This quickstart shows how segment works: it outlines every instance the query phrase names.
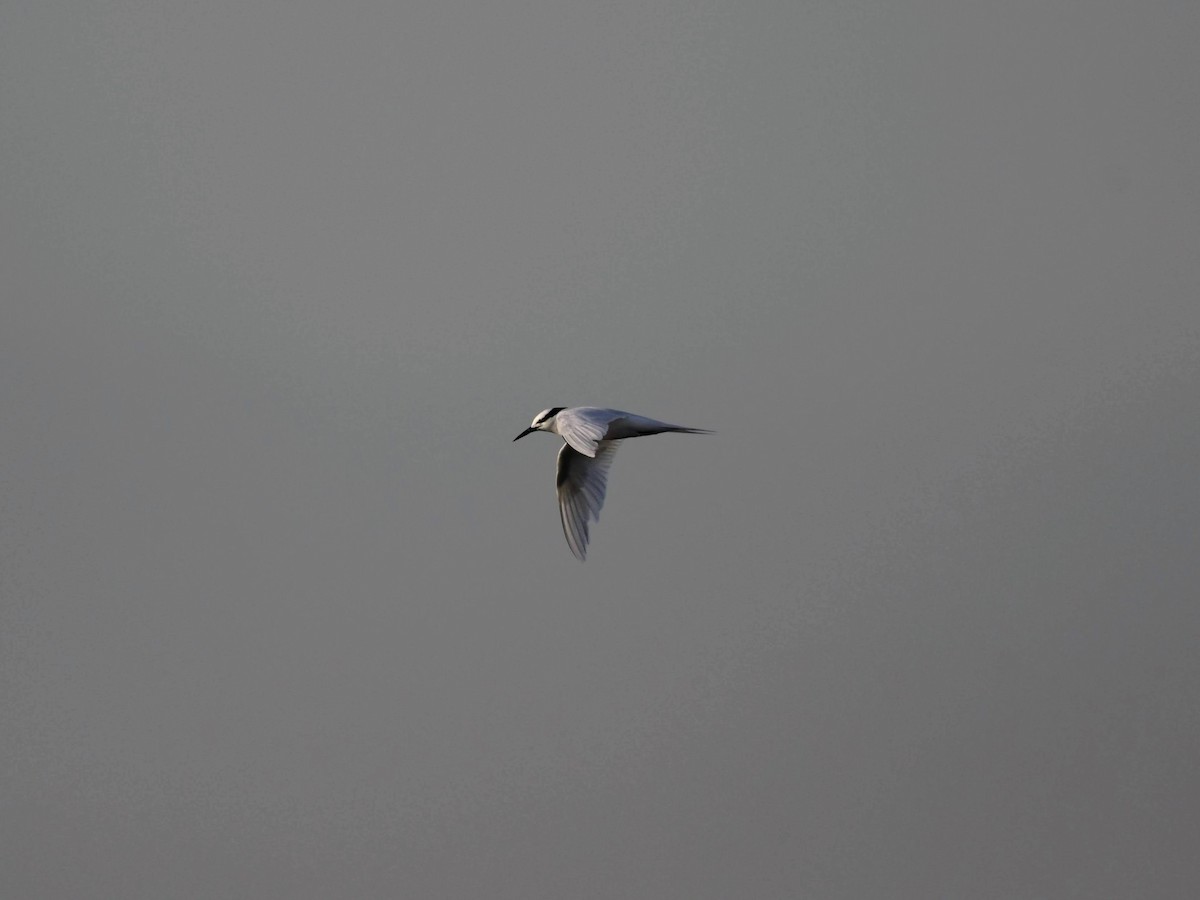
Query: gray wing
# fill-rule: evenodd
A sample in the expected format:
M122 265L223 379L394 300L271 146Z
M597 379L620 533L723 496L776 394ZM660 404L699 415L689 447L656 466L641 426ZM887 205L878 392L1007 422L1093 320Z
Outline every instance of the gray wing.
M604 441L598 445L594 457L583 455L568 443L564 443L558 455L557 468L557 494L564 535L573 554L581 561L585 559L589 536L589 521L597 521L605 499L608 473L619 445L619 441Z
M594 455L598 443L603 440L620 440L632 437L651 435L669 432L699 434L712 433L708 430L681 426L614 409L590 407L576 407L561 411L557 417L558 431L573 448L589 457Z
M605 438L612 420L624 415L618 411L592 407L576 407L563 410L556 417L558 432L568 444L585 457L595 457L599 443Z

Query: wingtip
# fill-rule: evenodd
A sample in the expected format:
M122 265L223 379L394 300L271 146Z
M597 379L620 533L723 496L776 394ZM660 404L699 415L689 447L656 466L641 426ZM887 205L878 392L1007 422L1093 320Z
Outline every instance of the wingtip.
M586 545L581 545L568 534L567 539L568 546L575 558L582 562L586 562L586 553L587 549Z

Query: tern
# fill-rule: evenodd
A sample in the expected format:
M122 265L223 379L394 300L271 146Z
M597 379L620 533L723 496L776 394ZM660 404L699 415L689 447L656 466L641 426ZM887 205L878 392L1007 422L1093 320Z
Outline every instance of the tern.
M614 409L591 407L554 407L539 412L530 425L512 440L518 440L536 431L544 431L560 435L564 440L557 459L557 495L564 534L571 551L581 561L585 560L589 536L589 520L597 521L605 499L608 473L620 442L627 438L671 432L697 434L713 433L708 430L680 426Z

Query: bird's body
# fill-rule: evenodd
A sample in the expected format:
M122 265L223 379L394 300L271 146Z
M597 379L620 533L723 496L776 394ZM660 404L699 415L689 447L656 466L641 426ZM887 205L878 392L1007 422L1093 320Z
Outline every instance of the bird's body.
M605 498L608 473L620 441L628 438L669 432L686 433L712 433L706 430L684 427L617 410L593 407L557 407L542 411L514 441L536 431L545 431L559 435L565 440L558 456L556 486L564 534L574 555L581 560L585 559L589 535L589 521L597 520Z

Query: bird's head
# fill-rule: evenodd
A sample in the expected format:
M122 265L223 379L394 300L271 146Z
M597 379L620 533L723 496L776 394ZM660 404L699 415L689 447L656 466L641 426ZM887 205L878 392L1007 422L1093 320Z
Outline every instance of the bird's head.
M553 432L555 429L555 418L565 407L554 407L542 411L535 416L530 426L513 439L515 441L527 435L536 431L546 431Z

